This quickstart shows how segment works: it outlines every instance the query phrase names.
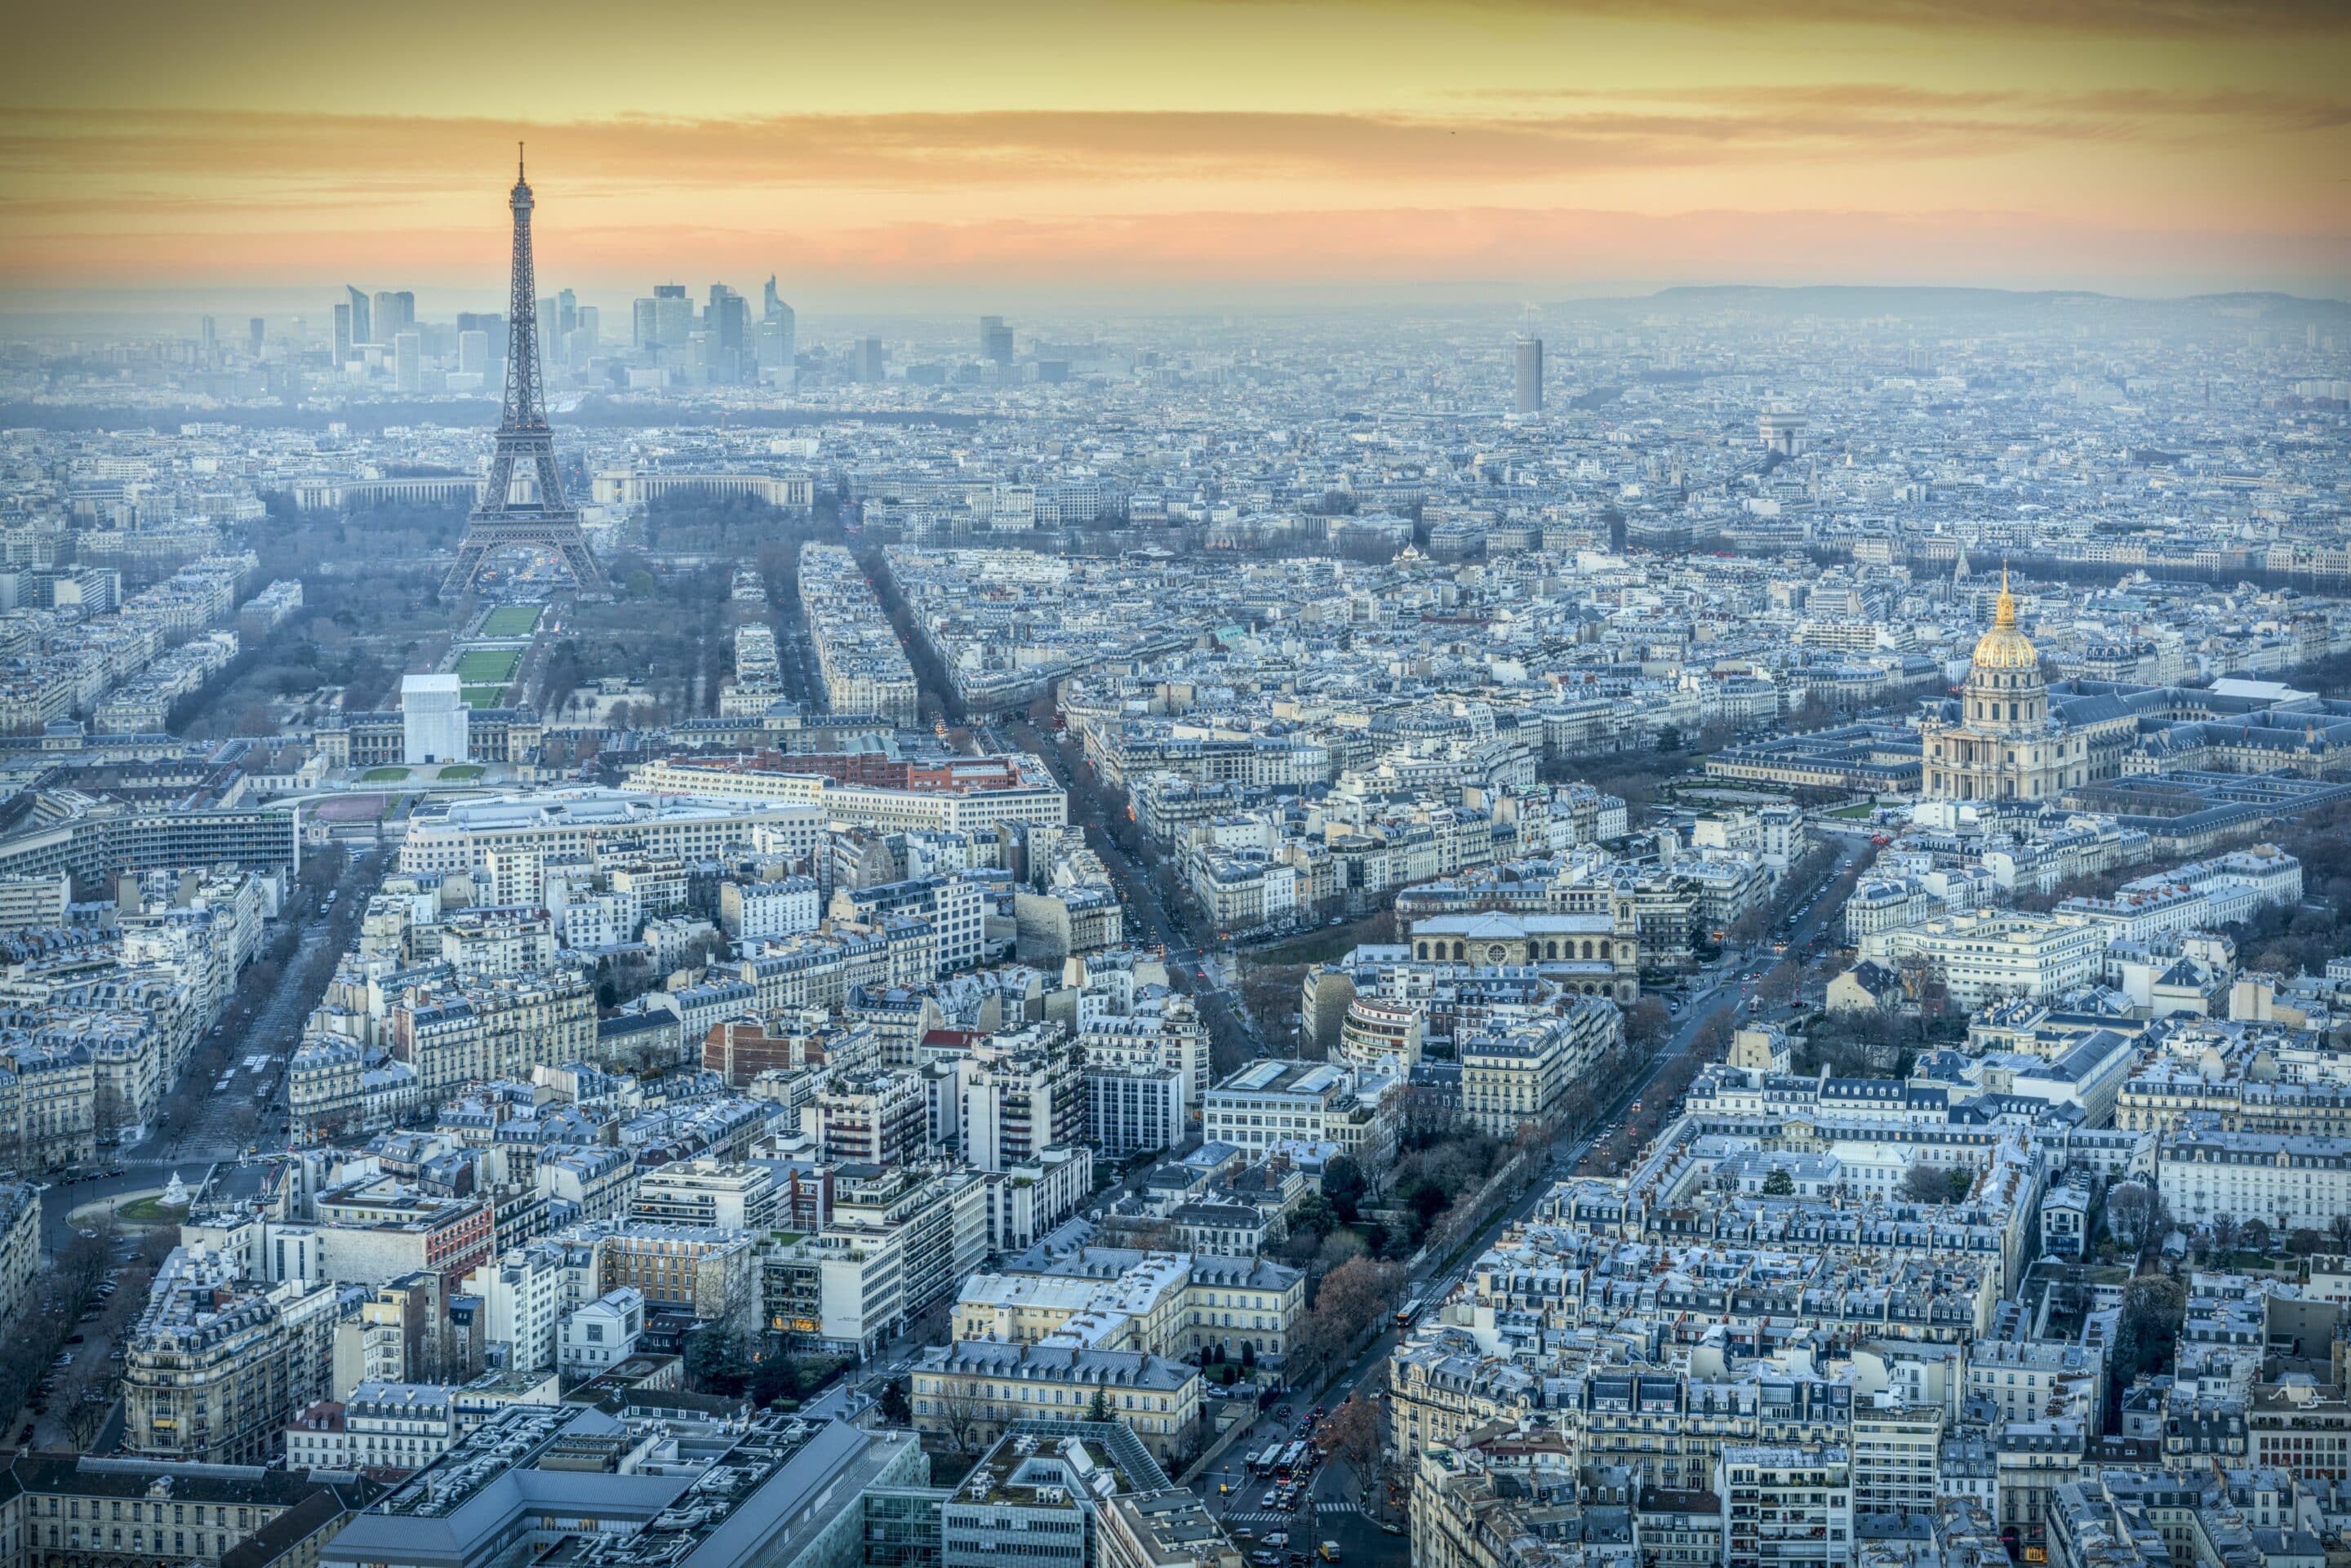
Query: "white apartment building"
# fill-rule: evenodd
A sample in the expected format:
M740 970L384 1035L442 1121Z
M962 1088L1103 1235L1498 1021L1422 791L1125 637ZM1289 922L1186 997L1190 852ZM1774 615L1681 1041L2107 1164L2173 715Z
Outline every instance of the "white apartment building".
M1985 912L1971 915L1953 915L1868 935L1859 940L1860 956L1896 967L1915 959L1942 977L1953 1003L1969 1010L2008 997L2049 1000L2095 982L2104 969L2107 934L2096 925L2014 913Z
M1839 1447L1803 1448L1758 1445L1726 1445L1719 1460L1715 1490L1722 1510L1724 1553L1722 1568L1848 1568L1855 1559L1853 1495L1847 1450Z
M559 1345L559 1364L566 1374L591 1377L611 1369L632 1354L644 1326L644 1301L642 1293L632 1287L618 1288L567 1314L562 1322Z
M1105 1157L1113 1161L1170 1148L1181 1141L1186 1129L1184 1081L1176 1068L1098 1064L1089 1060L1084 1070L1085 1139Z
M433 1463L460 1435L450 1386L403 1383L363 1382L355 1387L344 1406L344 1437L350 1468L364 1470L413 1471Z
M889 831L992 831L999 823L1026 822L1061 827L1067 821L1067 797L1040 760L1022 753L1007 757L965 760L965 773L977 772L979 763L990 764L985 781L962 783L952 778L936 784L904 788L837 781L816 771L792 772L789 757L773 768L726 766L686 758L660 759L632 769L628 779L631 789L744 809L754 803L806 807L820 819Z
M1389 1092L1396 1081L1359 1073L1339 1063L1276 1060L1254 1062L1208 1092L1204 1106L1204 1135L1207 1141L1227 1143L1260 1157L1286 1145L1332 1145L1353 1157L1374 1179L1395 1151L1395 1121L1388 1107Z
M745 844L771 852L812 856L825 831L827 813L817 806L679 800L622 790L584 789L425 804L412 820L400 852L402 872L474 872L485 868L495 852L528 851L540 858L583 856L592 861L602 847L630 845L651 854L697 862ZM500 886L500 902L543 904L544 886Z
M502 1356L508 1372L536 1372L553 1367L558 1361L559 1326L568 1302L569 1274L562 1248L546 1242L509 1249L502 1256L476 1268L465 1281L465 1290L483 1301L485 1346Z
M1854 1511L1858 1515L1876 1513L1932 1514L1938 1495L1938 1458L1945 1426L1945 1410L1938 1404L1907 1405L1890 1396L1876 1402L1857 1398L1852 1414L1850 1450Z
M2084 1392L2095 1396L2103 1364L2096 1355L2074 1343L2050 1341L1984 1341L1973 1345L1966 1375L1966 1392L1992 1401L2004 1422L2026 1422L2043 1419Z
M740 943L788 936L817 929L823 913L819 885L813 878L794 876L772 881L723 883L719 890L719 923L731 940Z
M2241 1221L2260 1218L2283 1233L2304 1227L2325 1231L2336 1215L2351 1211L2351 1145L2334 1137L2224 1131L2200 1124L2164 1134L2158 1147L2158 1190L2172 1214L2182 1225L2205 1226L2222 1214Z
M773 1223L778 1198L771 1168L760 1164L699 1159L672 1163L647 1170L641 1176L630 1211L632 1218L692 1226L764 1230Z
M553 918L543 906L478 906L453 912L439 926L442 958L465 978L497 976L517 977L550 968L555 960L556 938Z
M904 1254L901 1231L829 1228L765 1253L761 1260L763 1314L767 1328L810 1345L864 1356L896 1334L904 1321Z

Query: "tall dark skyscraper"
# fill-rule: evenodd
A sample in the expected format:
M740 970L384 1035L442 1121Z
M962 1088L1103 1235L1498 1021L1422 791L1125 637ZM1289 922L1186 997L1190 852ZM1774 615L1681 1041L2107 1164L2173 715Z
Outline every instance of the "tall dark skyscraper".
M980 319L980 353L983 358L1007 369L1011 365L1014 358L1013 333L1001 317L988 316Z
M553 552L580 589L602 586L603 574L586 547L578 510L567 505L546 413L538 347L530 216L535 203L518 155L517 182L510 194L513 233L505 394L491 470L442 591L445 598L471 591L485 564L498 550L522 549ZM511 493L518 464L536 477L536 495L518 503Z
M1541 339L1531 334L1522 334L1516 340L1514 412L1523 415L1541 413L1544 406L1543 371L1543 344Z
M347 285L348 308L350 319L350 341L355 344L373 343L378 340L373 337L371 302L369 295L354 287Z

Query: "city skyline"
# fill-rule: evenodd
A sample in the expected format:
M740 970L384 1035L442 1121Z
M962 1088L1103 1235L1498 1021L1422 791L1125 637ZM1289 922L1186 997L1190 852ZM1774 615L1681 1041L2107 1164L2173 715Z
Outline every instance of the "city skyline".
M645 68L626 58L624 13L591 7L491 18L417 13L421 57L382 53L366 17L251 10L235 29L206 28L161 9L131 24L127 48L88 59L62 21L36 24L0 76L7 87L12 221L0 243L0 287L16 308L119 290L325 287L357 274L429 290L495 291L501 260L486 235L483 174L521 136L554 206L543 238L549 276L596 296L665 277L782 277L816 308L917 308L985 291L1249 305L1325 290L1364 298L1434 291L1479 300L1623 292L1684 283L1972 284L2163 296L2248 288L2341 297L2351 276L2351 199L2338 172L2351 149L2351 29L2331 7L2157 6L1816 8L1774 15L1697 4L1639 11L1609 4L1270 7L1173 1L1080 12L1043 4L984 17L914 5L844 17L705 5L675 18L681 37L746 39Z

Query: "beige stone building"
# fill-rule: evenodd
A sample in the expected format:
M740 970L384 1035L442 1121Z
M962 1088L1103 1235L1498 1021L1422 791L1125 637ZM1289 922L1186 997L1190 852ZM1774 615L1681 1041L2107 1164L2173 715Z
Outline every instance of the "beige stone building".
M1129 1350L1184 1360L1208 1351L1279 1364L1305 1301L1302 1271L1268 1259L1144 1252L1127 1249L1085 1248L1071 1255L1043 1260L1030 1269L1017 1258L1001 1271L975 1273L965 1282L953 1312L953 1338L1028 1344L1052 1338L1099 1348Z
M967 1341L928 1348L913 1370L912 1419L914 1429L962 1446L991 1441L1014 1421L1109 1419L1126 1425L1163 1465L1177 1460L1195 1443L1200 1413L1202 1379L1196 1368L1143 1353Z

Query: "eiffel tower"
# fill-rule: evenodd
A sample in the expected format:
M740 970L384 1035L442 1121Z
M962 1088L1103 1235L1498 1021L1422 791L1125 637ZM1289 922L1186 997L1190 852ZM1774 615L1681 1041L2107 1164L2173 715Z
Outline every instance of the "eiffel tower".
M556 553L578 589L601 588L604 576L585 545L578 510L567 503L555 458L544 400L536 324L535 282L530 232L533 196L525 178L518 142L517 179L510 196L513 223L508 348L502 413L490 471L441 593L446 599L472 592L483 566L493 555L513 547ZM512 493L518 464L535 479L535 497L518 503Z

